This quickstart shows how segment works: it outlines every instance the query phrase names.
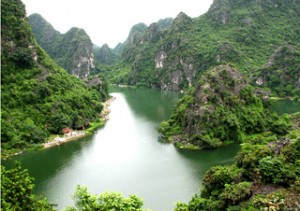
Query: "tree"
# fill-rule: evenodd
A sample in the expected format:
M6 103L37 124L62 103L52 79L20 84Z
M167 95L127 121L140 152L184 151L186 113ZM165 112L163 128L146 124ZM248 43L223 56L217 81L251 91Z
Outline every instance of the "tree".
M5 211L6 210L41 210L50 211L54 210L52 206L48 203L46 199L41 199L33 193L34 185L32 184L33 178L29 174L27 169L22 169L20 164L16 163L15 167L13 169L7 170L1 165L1 209Z
M108 193L108 192L98 195L93 195L89 193L86 187L80 186L78 184L74 197L75 203L75 207L69 207L65 210L68 211L74 211L79 210L86 211L84 210L105 211L111 210L126 211L128 210L133 211L142 211L143 201L138 197L134 195L130 195L129 198L127 198L123 197L121 193Z
M49 131L55 134L61 133L63 128L68 127L70 127L71 123L71 120L69 116L64 113L60 112L59 112L51 114Z

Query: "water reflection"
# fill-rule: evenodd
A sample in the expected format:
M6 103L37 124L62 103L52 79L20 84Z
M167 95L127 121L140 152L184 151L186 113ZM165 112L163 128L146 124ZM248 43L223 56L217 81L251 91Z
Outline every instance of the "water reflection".
M73 204L72 196L77 184L88 186L90 192L97 194L106 191L116 191L121 192L125 195L136 194L144 199L145 208L161 211L172 210L177 201L188 201L199 189L204 171L212 165L225 161L230 161L235 155L237 148L233 147L224 148L216 151L206 151L198 152L194 151L178 150L171 144L164 144L157 141L159 136L157 129L161 121L166 119L171 113L178 97L172 93L169 95L158 90L132 90L124 89L111 94L117 98L111 105L111 112L109 121L91 137L68 143L43 151L33 152L17 157L36 179L37 191L44 194L52 203L58 204L58 209L62 209L69 204Z

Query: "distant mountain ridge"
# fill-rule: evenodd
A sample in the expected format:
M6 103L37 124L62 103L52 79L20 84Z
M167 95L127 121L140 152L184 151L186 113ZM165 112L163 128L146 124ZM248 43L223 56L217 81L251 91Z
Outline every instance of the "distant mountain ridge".
M268 1L256 0L215 0L207 13L197 18L191 18L182 12L174 19L169 27L163 30L160 26L154 23L147 27L143 26L141 30L129 36L126 42L122 56L122 63L125 68L123 74L119 67L114 74L121 74L119 78L115 77L115 83L125 83L130 85L152 87L169 90L181 90L195 84L202 74L212 67L223 64L231 64L244 72L252 80L252 84L263 88L270 89L273 94L281 96L296 96L300 94L299 52L300 42L299 34L300 16L300 0L272 0Z
M105 44L100 47L94 47L94 51L95 63L98 64L111 65L117 62L120 58L120 54L122 51L122 44L117 45L115 49L110 49L108 45L106 44Z
M92 42L90 38L84 30L79 28L74 27L64 34L62 34L53 28L53 26L44 19L41 15L37 14L33 14L28 17L29 18L29 22L32 28L32 31L37 41L46 52L61 66L68 70L71 74L81 78L86 78L90 75L92 70L95 69L93 46Z
M272 131L279 134L287 130L288 126L281 120L269 111L268 106L263 97L269 96L292 97L299 100L300 92L300 39L298 35L300 22L300 1L287 1L275 0L271 1L221 0L215 0L208 12L204 15L196 19L192 19L182 13L175 19L169 32L157 45L159 49L153 60L142 67L134 66L137 71L129 72L129 81L132 82L132 77L142 81L146 70L157 75L149 79L154 81L156 77L161 76L160 83L156 85L163 89L180 89L190 86L185 95L178 103L170 119L162 123L160 130L167 139L180 147L213 148L227 141L241 142L246 135L261 133L265 131ZM140 54L138 58L144 58ZM146 51L141 52L144 56Z

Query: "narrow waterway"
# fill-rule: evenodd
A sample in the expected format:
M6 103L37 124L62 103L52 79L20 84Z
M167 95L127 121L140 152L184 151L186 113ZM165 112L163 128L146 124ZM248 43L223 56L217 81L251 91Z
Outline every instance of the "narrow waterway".
M72 195L73 195L77 184L87 186L90 192L97 194L107 191L114 191L121 192L126 196L133 193L144 199L144 207L158 211L168 211L173 209L177 201L188 202L194 194L198 193L201 186L201 182L205 171L213 165L231 163L239 147L238 145L232 145L209 151L198 151L178 150L171 144L160 143L158 139L159 135L157 129L161 121L166 120L170 115L179 96L177 92L164 92L159 90L116 88L111 93L116 99L111 103L109 120L105 126L97 131L92 137L85 138L45 150L25 153L10 160L4 161L4 165L11 166L15 160L19 160L35 179L36 192L42 194L48 198L51 203L57 204L60 211L68 205L73 205Z

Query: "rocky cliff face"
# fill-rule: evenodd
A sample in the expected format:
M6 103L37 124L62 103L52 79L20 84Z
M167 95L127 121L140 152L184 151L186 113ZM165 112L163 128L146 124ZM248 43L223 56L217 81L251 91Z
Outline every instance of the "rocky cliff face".
M254 82L259 81L260 86L269 87L275 95L279 94L276 83L263 83L267 79L265 66L276 50L286 45L294 46L294 54L287 57L275 56L272 69L285 69L281 78L285 81L281 85L281 95L290 95L294 96L299 92L298 83L293 79L298 79L299 68L296 64L295 55L299 54L300 40L298 34L300 4L300 0L271 0L267 1L257 0L215 0L208 12L200 17L193 19L181 12L167 29L162 29L159 23L151 24L147 29L130 36L130 42L126 43L122 58L132 71L121 80L131 85L139 85L170 90L181 90L194 84L205 71L215 66L230 63L246 73ZM290 65L285 68L287 58ZM272 81L269 73L268 81Z
M57 53L57 48L63 37L61 33L54 29L52 25L45 20L41 15L37 14L32 14L29 18L29 22L32 27L32 32L39 43L44 49L47 49L47 53L52 57L55 57Z
M258 133L270 127L270 123L274 120L272 115L270 115L270 111L265 108L260 98L255 95L253 87L249 86L246 78L240 71L226 65L220 65L204 74L193 89L179 101L173 114L169 120L161 124L160 130L166 137L169 141L174 142L178 147L186 146L198 148L213 148L218 146L225 141L241 141L244 134L249 134Z
M132 44L137 43L137 40L138 42L140 35L141 37L144 32L145 32L148 27L146 24L142 23L137 23L139 24L134 25L131 29L127 39L126 42L129 42L127 43Z
M169 55L170 50L176 51L179 48L184 45L185 40L177 39L175 40L171 39L166 43L164 42L166 37L172 34L174 35L183 29L189 27L188 25L192 23L192 19L183 13L180 13L177 18L173 20L171 18L159 20L157 23L153 23L147 28L130 34L128 40L125 44L125 49L122 56L123 60L132 64L132 73L129 79L130 84L135 85L138 83L144 86L154 87L169 90L179 90L183 88L183 86L189 86L192 82L193 78L195 75L195 70L189 59L177 57L172 53ZM141 77L139 75L146 70L149 71Z
M72 74L76 76L82 78L87 78L90 74L91 70L95 68L94 62L93 45L89 37L84 30L75 27L71 29L65 34L61 34L57 31L41 16L37 14L32 14L29 18L33 33L37 41L56 62L67 70Z
M65 34L60 44L59 52L57 58L58 63L64 67L72 74L78 77L83 78L87 78L90 74L91 69L95 68L94 62L93 45L90 39L84 30L79 28L73 27Z
M255 82L258 86L263 87L271 87L278 95L282 97L289 96L300 96L300 65L298 60L300 57L300 53L299 48L297 48L293 45L285 44L285 45L277 47L272 54L266 64L263 65L259 70L259 75Z
M102 107L101 101L106 100L107 92L105 81L98 80L89 86L79 79L67 73L64 69L57 65L41 47L37 44L31 31L31 28L25 13L25 7L20 0L1 0L1 103L1 150L16 148L23 149L32 144L42 144L50 134L57 134L62 133L62 129L68 127L76 129L84 127L88 127L91 121L98 120ZM75 61L74 65L78 65L78 62L89 60L89 58L79 58L83 54L79 53L73 57ZM84 32L78 29L72 29L73 33L72 37L85 36ZM73 43L71 46L82 48L86 51L80 44ZM42 23L44 29L50 28L46 23ZM58 34L50 30L49 34ZM71 39L67 41L74 42L77 40ZM78 43L82 43L82 39L79 39ZM70 47L70 44L64 47ZM75 49L74 52L80 52Z

